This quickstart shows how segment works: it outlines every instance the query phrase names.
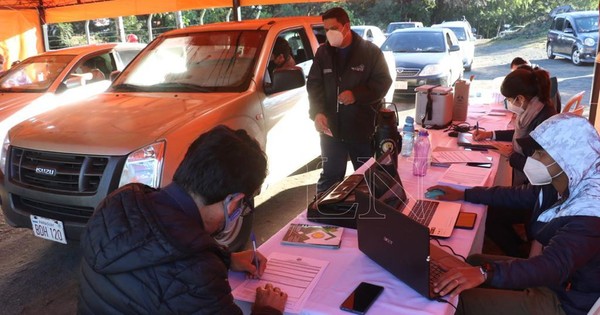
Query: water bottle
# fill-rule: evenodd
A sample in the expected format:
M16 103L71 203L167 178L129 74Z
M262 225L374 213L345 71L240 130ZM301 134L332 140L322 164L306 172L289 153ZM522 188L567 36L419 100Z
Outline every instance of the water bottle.
M418 137L414 146L415 153L413 163L413 175L418 176L424 176L426 175L429 162L430 146L429 136L427 130L419 130Z
M414 121L413 117L409 116L407 116L405 120L405 124L402 130L403 130L402 145L401 155L406 157L411 155L412 153L414 141Z

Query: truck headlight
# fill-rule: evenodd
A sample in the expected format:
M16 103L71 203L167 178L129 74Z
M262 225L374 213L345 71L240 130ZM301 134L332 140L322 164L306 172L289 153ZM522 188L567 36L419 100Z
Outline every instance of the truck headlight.
M128 156L121 175L119 186L120 187L129 183L141 183L156 188L160 187L160 182L164 157L165 141L161 141L152 144L133 152Z
M422 76L436 75L444 73L445 69L445 67L444 67L439 64L432 64L425 66L419 75Z
M9 146L10 144L10 140L7 132L5 139L4 137L4 139L2 147L0 151L0 170L3 174L5 172L6 162L8 151Z

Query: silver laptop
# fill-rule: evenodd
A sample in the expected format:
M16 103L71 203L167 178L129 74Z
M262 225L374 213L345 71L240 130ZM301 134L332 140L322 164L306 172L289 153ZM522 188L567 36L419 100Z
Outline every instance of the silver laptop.
M405 190L399 177L395 178L392 176L376 163L366 170L365 177L370 194L377 199L416 221L429 228L430 235L437 237L447 237L451 236L461 208L461 203L434 200L418 199L408 195ZM360 209L370 209L364 207L359 203Z
M432 282L452 267L464 267L469 265L465 262L450 254L430 242L428 228L402 214L390 206L378 199L361 192L356 192L357 200L361 205L368 205L376 211L367 216L360 216L357 223L358 241L359 249L378 264L425 297L432 299L438 298L439 294L434 293Z

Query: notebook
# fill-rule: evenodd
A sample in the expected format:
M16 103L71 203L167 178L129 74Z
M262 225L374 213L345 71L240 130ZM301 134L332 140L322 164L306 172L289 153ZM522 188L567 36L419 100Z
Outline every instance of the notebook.
M461 208L461 203L444 201L419 199L414 198L406 193L401 181L399 177L394 178L376 163L365 171L365 177L370 194L379 200L429 228L430 235L438 237L449 237L452 233ZM368 212L361 209L369 209L368 205L365 206L358 202L361 213Z
M357 199L360 204L370 204L373 210L369 216L360 216L357 223L358 241L359 249L371 259L422 295L430 299L436 299L440 295L433 292L432 282L447 270L456 267L465 267L469 265L430 242L428 228L409 218L383 202L364 193L356 192Z

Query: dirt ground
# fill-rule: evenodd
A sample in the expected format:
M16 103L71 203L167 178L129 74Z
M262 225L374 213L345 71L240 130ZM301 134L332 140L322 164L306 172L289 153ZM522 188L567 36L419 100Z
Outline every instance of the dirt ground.
M77 274L80 257L77 243L63 245L34 237L29 229L15 229L4 223L4 218L0 213L0 314L74 314L76 309L77 283ZM550 60L546 58L544 41L507 40L490 42L486 40L479 40L476 49L476 56L472 71L465 73L465 77L475 76L474 84L471 88L472 93L479 87L489 87L492 79L506 74L509 69L508 63L516 56L524 57L546 69L559 78L559 88L564 102L572 95L582 90L587 90L583 104L589 104L589 93L591 89L593 66L578 67L563 59ZM256 216L255 232L264 239L275 233L286 222L306 206L306 189L315 182L318 171L313 171L302 174L296 174L269 188L259 196L260 202L257 208L257 214L262 213L266 216L273 213L278 213L279 221L275 221L271 218Z

